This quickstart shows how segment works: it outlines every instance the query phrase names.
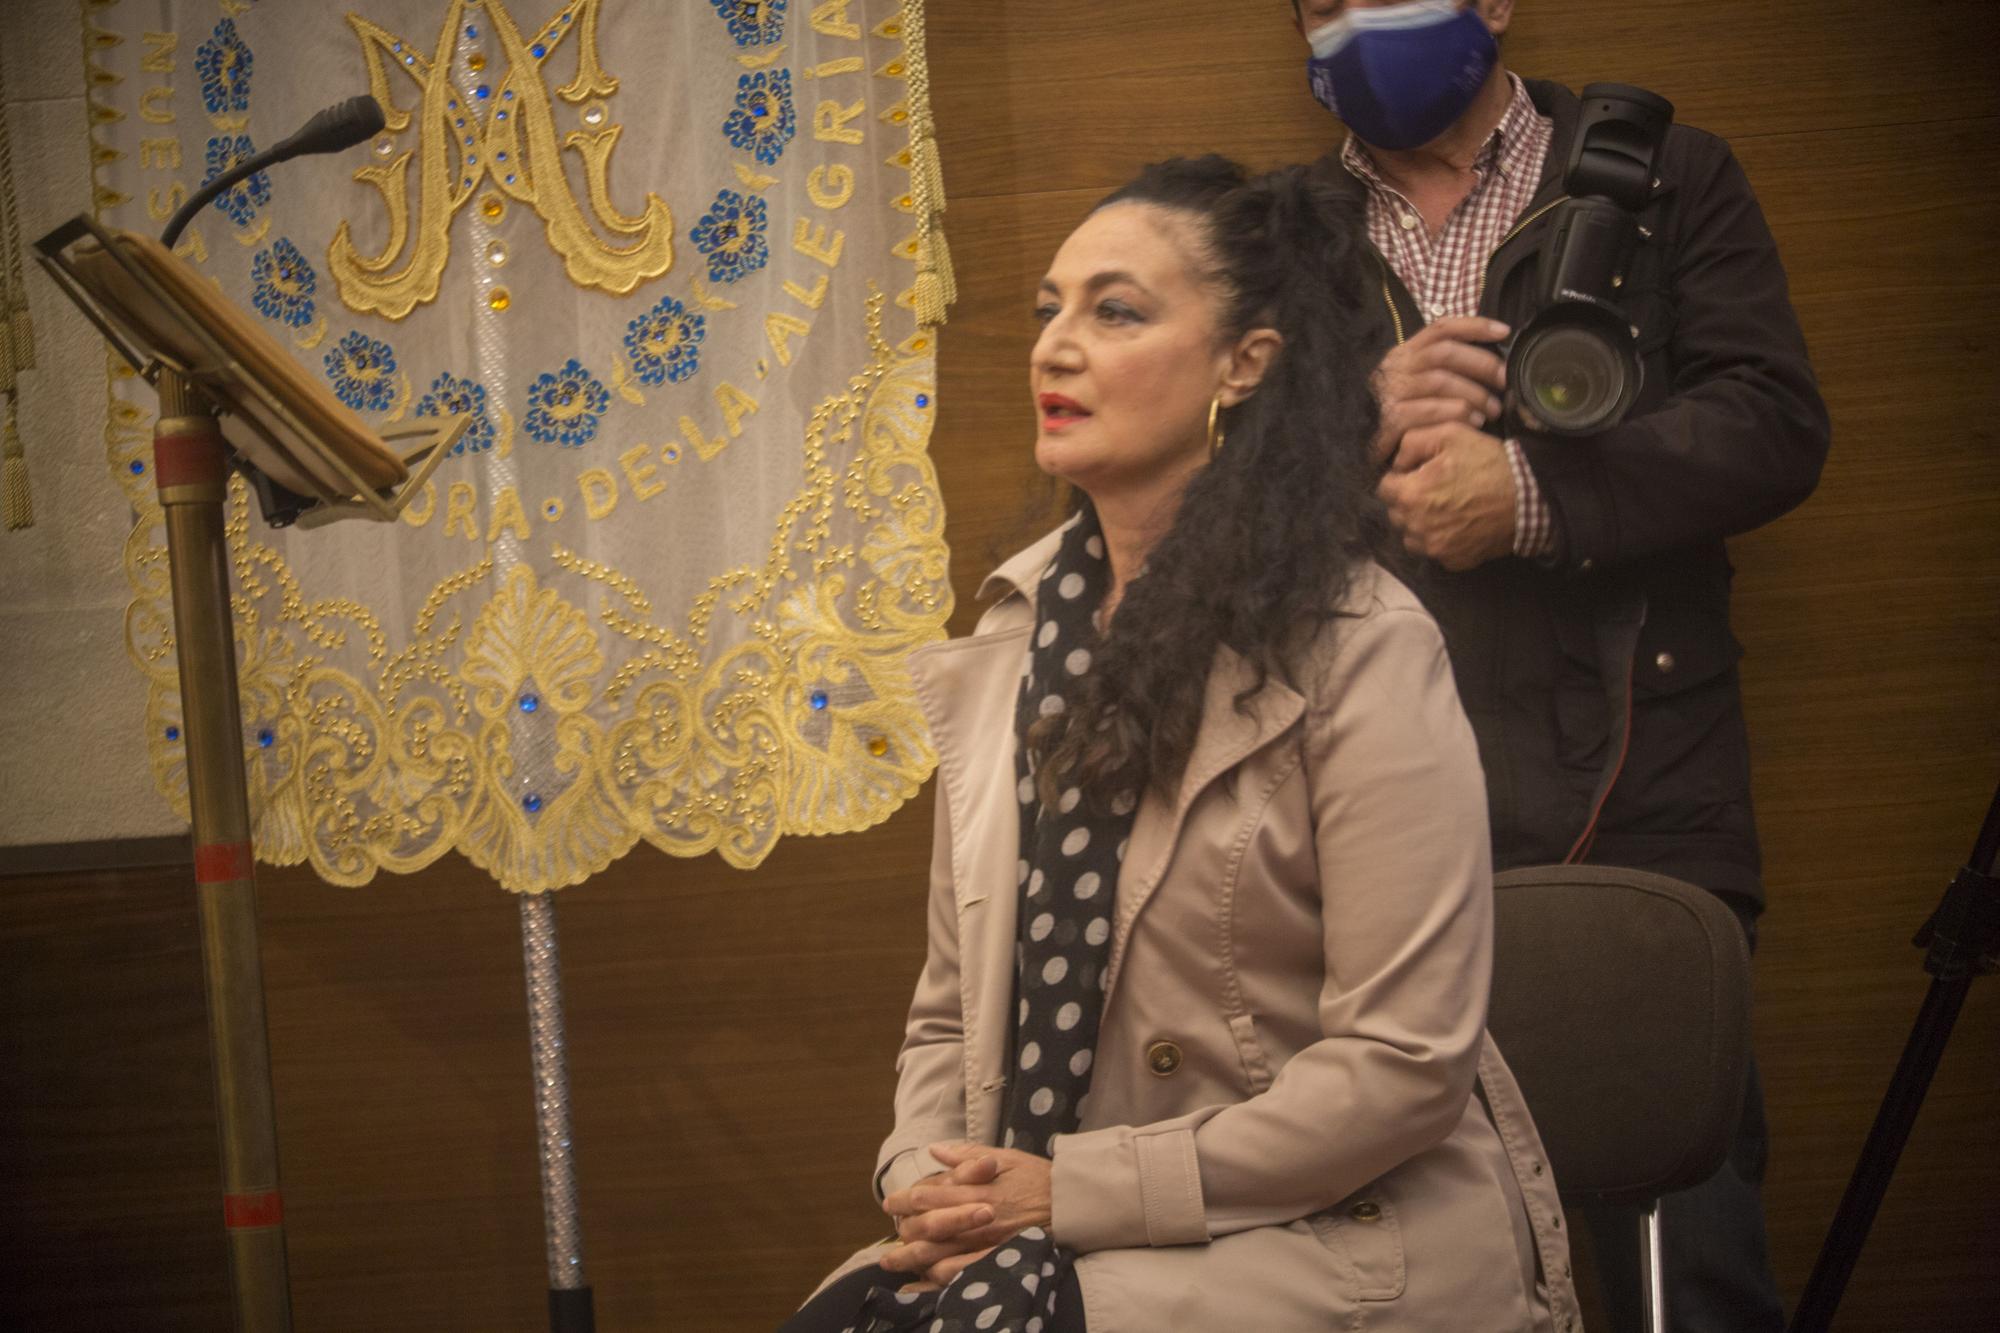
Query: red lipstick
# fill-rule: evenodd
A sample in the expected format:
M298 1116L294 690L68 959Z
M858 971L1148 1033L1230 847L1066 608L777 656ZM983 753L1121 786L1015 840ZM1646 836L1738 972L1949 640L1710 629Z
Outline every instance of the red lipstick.
M1037 396L1036 401L1042 412L1042 425L1045 430L1060 430L1090 416L1090 412L1073 399L1059 393L1044 393Z

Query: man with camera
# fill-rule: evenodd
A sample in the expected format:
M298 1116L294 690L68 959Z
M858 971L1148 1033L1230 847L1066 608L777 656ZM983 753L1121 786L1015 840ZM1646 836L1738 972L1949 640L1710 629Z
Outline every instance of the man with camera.
M1585 860L1670 874L1720 894L1753 938L1762 896L1724 542L1797 506L1816 484L1830 432L1773 240L1744 174L1723 140L1670 123L1671 106L1639 90L1593 87L1585 96L1509 74L1498 55L1513 0L1292 0L1314 94L1351 132L1321 170L1362 207L1382 264L1381 495L1409 550L1424 561L1416 588L1441 624L1486 770L1497 868ZM1759 1192L1766 1143L1755 1071L1731 1159L1710 1183L1664 1201L1667 1296L1676 1330L1782 1330L1783 1310L1767 1261ZM1629 1228L1603 1221L1598 1248L1607 1297L1622 1328L1636 1319L1637 1287Z

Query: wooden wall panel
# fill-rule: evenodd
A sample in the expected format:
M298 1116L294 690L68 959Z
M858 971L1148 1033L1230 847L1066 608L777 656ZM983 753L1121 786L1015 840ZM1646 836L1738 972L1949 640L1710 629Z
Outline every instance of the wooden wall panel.
M226 1262L219 1219L216 1142L196 915L189 872L184 868L0 879L5 911L0 913L0 1329L212 1330L227 1294Z
M1685 0L1641 7L1590 0L1521 0L1507 55L1525 73L1646 83L1735 144L1780 239L1835 422L1837 442L1819 493L1793 516L1732 546L1771 906L1759 964L1759 1046L1776 1134L1768 1208L1781 1283L1798 1291L1925 986L1909 937L1964 854L2000 772L2000 467L1994 321L2000 223L2000 9L1983 0ZM840 1255L878 1232L865 1175L887 1114L902 1007L921 959L929 793L878 830L841 839L790 841L753 874L642 851L559 899L588 1262L604 1329L768 1329ZM515 903L452 858L418 877L335 891L291 870L264 877L265 949L297 1305L301 1330L540 1329L543 1274ZM962 299L945 334L935 458L949 511L960 632L993 557L1027 532L1034 490L1025 374L1033 283L1074 221L1145 159L1214 148L1264 166L1323 152L1334 127L1308 99L1283 0L932 1L931 54ZM14 910L0 916L0 1181L0 1325L41 1328L213 1327L221 1288L190 892L167 875L0 882ZM1976 987L1849 1297L1843 1329L1983 1329L1999 1296L1999 1001L1989 980Z

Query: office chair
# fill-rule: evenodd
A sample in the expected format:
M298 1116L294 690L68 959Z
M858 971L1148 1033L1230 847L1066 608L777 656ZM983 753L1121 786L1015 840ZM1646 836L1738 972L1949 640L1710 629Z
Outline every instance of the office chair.
M1518 1082L1544 1143L1559 1191L1569 1201L1639 1206L1642 1303L1649 1333L1664 1333L1666 1312L1661 1280L1660 1196L1699 1184L1722 1166L1740 1113L1749 1054L1751 981L1748 949L1734 913L1715 896L1683 881L1632 869L1579 865L1519 868L1496 875L1495 960L1489 1030Z

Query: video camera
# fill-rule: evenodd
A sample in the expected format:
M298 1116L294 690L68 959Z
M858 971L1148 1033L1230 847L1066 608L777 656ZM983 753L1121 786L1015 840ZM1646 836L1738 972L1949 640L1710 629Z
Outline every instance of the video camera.
M1564 177L1565 200L1558 204L1539 257L1532 311L1498 349L1507 362L1508 414L1522 429L1564 436L1588 436L1617 423L1630 409L1644 381L1636 328L1618 302L1639 236L1638 214L1654 189L1658 157L1675 113L1671 102L1643 89L1601 82L1583 89L1581 117Z

